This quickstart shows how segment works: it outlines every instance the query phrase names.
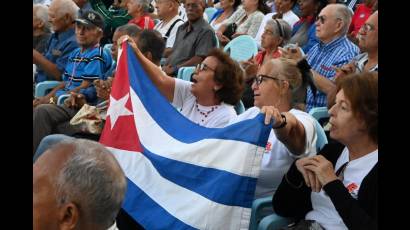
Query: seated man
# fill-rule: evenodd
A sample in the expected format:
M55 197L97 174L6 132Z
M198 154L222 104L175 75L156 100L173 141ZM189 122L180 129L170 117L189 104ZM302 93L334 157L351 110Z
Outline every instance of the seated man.
M202 0L185 0L185 8L187 12L188 21L181 25L178 29L174 45L171 54L168 58L163 69L166 74L170 76L176 76L178 72L178 68L185 66L195 66L201 63L207 55L211 48L216 47L216 38L215 33L211 26L202 17L205 7L205 2Z
M48 21L48 7L44 5L38 4L34 4L33 7L33 49L37 50L38 52L43 53L47 47L48 41L51 35L50 26L50 25Z
M101 16L92 10L84 13L80 19L76 20L76 34L77 40L81 47L71 53L63 77L64 82L57 86L47 95L40 98L36 98L33 102L33 130L34 134L33 139L33 150L34 152L38 144L43 137L52 133L56 126L63 122L68 121L73 117L85 102L94 103L97 101L96 90L91 81L105 78L105 72L109 70L112 64L112 59L111 55L103 52L103 48L99 46L99 42L102 36L103 22ZM54 96L57 97L64 94L72 94L65 106L58 106L54 104L48 104L55 102ZM71 134L77 131L71 127L60 127L62 133Z
M86 229L105 230L115 224L115 219L125 196L126 188L126 178L119 164L112 154L103 146L97 142L81 139L65 140L64 142L53 147L44 154L38 160L33 166L33 225L34 229Z
M33 64L36 64L38 68L35 77L35 81L36 83L48 80L60 80L66 66L69 54L78 47L78 45L75 36L75 32L73 22L77 17L78 7L72 0L53 0L48 10L49 19L53 33L43 54L33 48Z

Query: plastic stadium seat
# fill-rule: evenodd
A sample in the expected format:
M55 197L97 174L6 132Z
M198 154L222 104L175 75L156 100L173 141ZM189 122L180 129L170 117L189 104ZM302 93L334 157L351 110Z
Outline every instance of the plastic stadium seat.
M208 18L208 22L209 22L217 10L218 9L211 7L209 7L205 9L205 13L206 13Z
M239 61L243 61L247 60L253 56L257 55L258 50L256 41L250 36L248 35L242 35L238 37L237 37L232 40L224 47L224 51L229 54L231 58L239 62Z
M35 89L35 95L34 95L36 98L44 96L48 93L55 87L62 83L59 81L44 81L39 83L37 83Z
M245 108L243 102L240 100L234 107L237 114L238 115L244 112L245 112Z
M191 66L189 67L183 67L179 68L177 76L177 78L188 81L190 81L191 76L194 71L195 71L195 67Z

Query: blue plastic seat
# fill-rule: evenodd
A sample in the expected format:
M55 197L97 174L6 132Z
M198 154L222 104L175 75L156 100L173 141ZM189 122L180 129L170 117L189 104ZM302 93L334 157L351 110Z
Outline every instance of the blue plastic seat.
M217 11L217 9L212 7L209 7L205 9L205 13L206 13L208 18L208 22L210 22L210 21L213 16Z
M240 100L234 107L237 114L238 115L244 112L245 112L245 108L243 102Z
M327 107L314 107L316 108L312 108L309 112L309 114L313 117L318 121L319 121L324 118L328 118L329 116Z
M42 81L44 82L37 83L35 87L35 95L34 95L36 98L44 96L48 93L54 88L58 85L61 84L61 81Z
M189 67L183 67L179 68L177 76L178 79L187 80L185 81L190 81L192 73L195 71L195 67L191 66Z
M248 35L242 35L237 37L232 40L224 47L224 51L229 54L231 58L238 62L241 61L245 61L254 56L257 54L258 50L256 41L250 36Z

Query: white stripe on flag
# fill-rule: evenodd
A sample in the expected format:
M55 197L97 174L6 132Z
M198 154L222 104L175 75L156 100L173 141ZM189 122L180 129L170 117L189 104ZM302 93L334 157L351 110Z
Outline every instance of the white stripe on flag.
M129 179L158 204L170 213L176 218L185 223L195 228L202 229L226 229L227 225L231 229L248 229L251 209L233 206L228 206L211 201L200 195L185 188L173 183L162 177L148 159L142 153L128 151L107 147L114 155ZM212 227L208 225L212 222ZM238 220L242 220L239 224Z
M189 144L181 142L175 139L163 130L153 119L145 109L140 100L132 88L130 90L135 121L141 144L151 152L164 157L182 162L189 163L196 165L223 170L243 176L258 178L261 159L264 149L255 145L245 142L230 140L210 139L206 139L193 143Z

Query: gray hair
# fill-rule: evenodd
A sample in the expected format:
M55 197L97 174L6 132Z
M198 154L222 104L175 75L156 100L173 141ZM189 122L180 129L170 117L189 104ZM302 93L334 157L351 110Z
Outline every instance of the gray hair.
M130 0L133 1L138 2L138 4L142 5L143 9L143 10L145 13L149 12L149 6L151 1L149 0Z
M132 37L136 37L142 31L140 27L134 24L126 24L121 26L120 26L116 28L116 31L121 32L128 35Z
M63 15L67 14L71 16L73 20L77 19L78 15L79 8L76 3L72 0L53 0L50 6L53 5L58 4L57 10L56 14L60 16Z
M344 24L342 29L342 33L343 35L347 34L349 27L351 23L352 17L353 15L351 10L347 6L343 4L338 3L336 4L330 4L335 6L335 17L338 18L343 21Z
M45 23L49 22L48 21L48 7L46 5L40 4L33 4L33 15L38 19Z
M118 213L125 195L126 187L126 180L123 172L120 166L110 151L100 144L93 141L82 139L65 140L53 146L52 148L58 148L64 145L74 146L73 152L68 158L57 177L56 184L56 195L58 204L61 205L68 202L74 202L79 205L90 222L94 223L106 229L113 224Z
M276 36L280 36L283 40L280 46L284 46L289 40L291 37L292 30L290 25L289 24L289 23L282 19L269 19L266 24L266 26L269 26L274 32Z

